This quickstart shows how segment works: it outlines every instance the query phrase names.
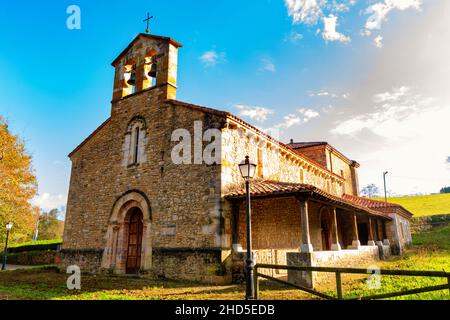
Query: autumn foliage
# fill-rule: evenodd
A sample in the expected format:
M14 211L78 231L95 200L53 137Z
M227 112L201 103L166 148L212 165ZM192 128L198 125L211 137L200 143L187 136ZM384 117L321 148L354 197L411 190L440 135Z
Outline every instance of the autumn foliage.
M26 241L31 239L38 215L38 208L34 207L30 204L30 200L36 195L37 189L37 183L32 166L32 157L27 153L23 142L18 136L14 135L9 131L7 122L0 116L0 240L3 243L5 235L5 226L8 221L12 221L14 226L11 232L11 238L12 242Z

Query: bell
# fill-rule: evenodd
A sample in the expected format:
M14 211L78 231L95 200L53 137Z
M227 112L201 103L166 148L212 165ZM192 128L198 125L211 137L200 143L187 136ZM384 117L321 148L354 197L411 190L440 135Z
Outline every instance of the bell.
M130 86L134 86L136 82L136 70L135 65L131 71L131 74L129 80L127 82Z
M155 57L153 57L152 60L151 64L151 68L149 72L148 71L148 76L152 78L156 78L157 72L157 62Z

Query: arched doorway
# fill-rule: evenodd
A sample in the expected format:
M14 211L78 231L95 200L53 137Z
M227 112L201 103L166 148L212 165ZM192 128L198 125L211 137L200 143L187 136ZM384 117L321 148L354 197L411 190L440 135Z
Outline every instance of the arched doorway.
M126 268L126 274L134 274L139 272L141 265L142 240L143 230L143 216L142 212L139 208L135 207L135 208L130 209L127 215L128 217L128 230L127 245Z
M152 234L151 211L150 202L143 192L136 190L132 190L125 193L117 199L113 206L105 238L106 244L102 259L102 269L118 274L131 273L136 273L151 270L152 266Z
M322 246L322 250L331 250L331 218L329 212L330 211L326 209L322 209L320 214L321 220L321 232Z

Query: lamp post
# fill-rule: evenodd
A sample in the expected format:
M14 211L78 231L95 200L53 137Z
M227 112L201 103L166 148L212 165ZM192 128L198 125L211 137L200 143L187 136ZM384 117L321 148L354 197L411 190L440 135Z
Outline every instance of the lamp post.
M7 257L8 243L10 230L12 229L13 225L11 222L8 222L6 225L6 238L4 252L2 268L2 270L5 270L6 268Z
M384 171L386 172L383 172L384 188L385 202L387 202L387 197L386 182L386 176L388 173L388 171Z
M246 189L246 211L247 251L246 263L245 267L246 271L246 300L253 300L253 291L254 287L253 278L253 274L254 264L252 250L251 223L251 214L250 191L250 181L253 177L255 173L256 168L256 164L250 161L249 156L246 156L245 160L239 164L239 169L242 176L245 181Z
M39 217L37 220L35 232L33 236L32 242L33 240L33 242L38 240L39 226L43 219L43 217Z

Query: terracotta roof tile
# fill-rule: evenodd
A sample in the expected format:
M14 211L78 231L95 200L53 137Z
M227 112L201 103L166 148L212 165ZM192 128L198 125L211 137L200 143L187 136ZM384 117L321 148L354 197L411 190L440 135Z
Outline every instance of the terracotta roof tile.
M405 214L408 215L412 216L413 214L400 205L398 204L392 203L376 200L370 199L368 198L345 194L343 197L346 200L359 205L367 207L371 209L376 210L380 212L396 211L400 211Z
M292 183L269 180L254 180L250 185L250 193L252 197L272 196L283 195L292 195L304 193L310 193L311 197L322 200L328 201L331 205L334 204L348 208L350 210L363 211L370 215L382 217L386 219L390 219L385 213L378 211L354 202L328 193L314 186L307 184ZM227 191L225 197L229 199L238 198L242 198L246 196L245 184L240 185L232 185Z
M297 149L310 147L322 145L326 145L329 143L325 142L292 142L287 145L294 149Z

